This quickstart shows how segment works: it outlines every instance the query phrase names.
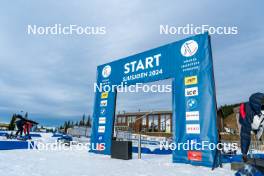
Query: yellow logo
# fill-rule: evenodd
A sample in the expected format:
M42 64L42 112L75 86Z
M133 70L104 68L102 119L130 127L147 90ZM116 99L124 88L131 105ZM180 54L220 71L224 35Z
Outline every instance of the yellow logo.
M102 92L101 97L101 99L105 99L108 98L108 92Z
M191 85L199 83L198 82L197 76L191 76L189 77L185 77L185 85Z

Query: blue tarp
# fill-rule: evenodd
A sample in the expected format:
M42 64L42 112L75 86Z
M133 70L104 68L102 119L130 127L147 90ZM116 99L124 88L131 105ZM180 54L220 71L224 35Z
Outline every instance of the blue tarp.
M22 149L28 149L28 148L32 149L32 146L34 146L34 142L33 141L29 142L31 141L0 141L0 150L7 150ZM30 147L28 147L29 145Z
M0 136L5 136L9 134L6 132L0 132Z
M222 155L222 162L225 163L241 162L243 162L242 158L242 154L238 155ZM253 154L253 156L251 157L258 158L264 159L264 154ZM250 154L249 157L251 158Z
M42 137L41 134L30 134L31 137ZM7 136L9 134L6 132L0 132L0 136Z
M30 134L31 137L42 137L41 134Z
M62 137L64 135L62 134L56 134L54 133L52 137Z

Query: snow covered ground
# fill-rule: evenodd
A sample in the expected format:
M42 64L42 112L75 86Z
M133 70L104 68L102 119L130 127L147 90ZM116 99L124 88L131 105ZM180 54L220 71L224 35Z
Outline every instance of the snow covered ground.
M133 160L124 161L122 160L112 159L108 156L93 154L86 151L48 151L26 150L13 150L11 151L0 151L0 172L8 176L93 176L155 176L191 176L196 175L203 176L214 175L212 176L234 175L234 172L230 170L230 164L225 164L223 168L218 168L213 171L209 168L180 164L171 163L171 155L162 156L152 155L143 155L141 160L137 159L136 155L133 156Z
M230 164L224 164L224 168L218 168L213 171L209 168L189 165L172 163L172 155L153 155L147 154L143 155L141 160L137 159L137 155L133 155L133 159L128 161L113 159L108 156L89 153L85 150L54 151L50 150L14 150L0 151L0 175L13 176L93 176L158 176L194 176L192 175L206 176L210 175L215 176L228 176L234 175L234 171L230 171ZM54 142L57 138L52 138L50 134L43 133L41 138L35 140L45 142Z

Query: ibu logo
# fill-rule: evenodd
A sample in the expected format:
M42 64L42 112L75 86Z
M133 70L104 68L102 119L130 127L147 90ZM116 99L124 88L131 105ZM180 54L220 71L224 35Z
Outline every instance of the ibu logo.
M103 69L102 71L102 75L104 78L108 78L110 76L111 72L111 66L110 65L106 65Z

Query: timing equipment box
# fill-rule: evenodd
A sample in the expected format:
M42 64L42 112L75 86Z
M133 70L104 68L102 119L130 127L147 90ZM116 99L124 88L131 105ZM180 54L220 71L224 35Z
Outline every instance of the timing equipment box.
M132 159L132 142L130 141L118 141L112 140L111 153L111 158L127 160Z

